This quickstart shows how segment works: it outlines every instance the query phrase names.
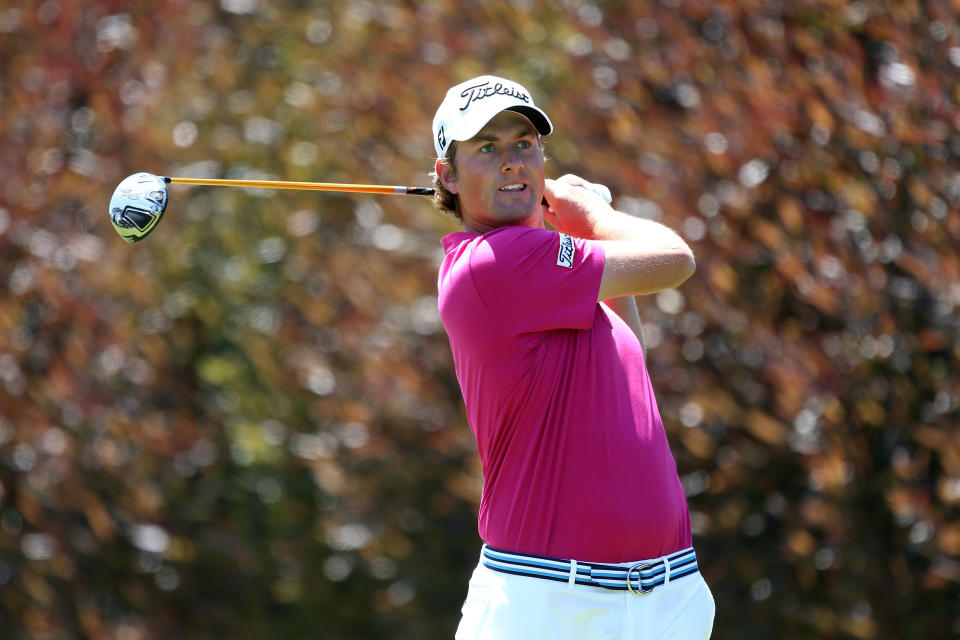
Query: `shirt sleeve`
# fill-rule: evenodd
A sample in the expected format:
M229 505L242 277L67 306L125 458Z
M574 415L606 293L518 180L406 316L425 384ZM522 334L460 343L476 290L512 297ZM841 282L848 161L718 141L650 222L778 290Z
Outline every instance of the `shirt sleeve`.
M604 262L602 244L543 229L520 227L506 227L484 235L483 240L476 246L470 261L471 276L481 301L504 333L511 335L565 328L587 330L593 323Z

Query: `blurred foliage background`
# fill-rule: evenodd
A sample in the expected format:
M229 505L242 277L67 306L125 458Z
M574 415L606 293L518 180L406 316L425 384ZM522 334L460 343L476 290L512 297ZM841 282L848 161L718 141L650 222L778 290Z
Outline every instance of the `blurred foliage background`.
M367 1L11 0L0 8L0 636L11 639L336 638L450 638L478 551L479 469L435 301L440 236L459 227L423 199L173 186L165 219L146 242L127 246L110 228L106 207L116 183L130 173L426 185L432 165L431 119L448 86L480 73L507 75L529 86L558 127L547 143L549 177L573 172L609 185L620 210L660 220L682 232L697 252L698 272L678 290L641 299L652 377L689 500L702 567L718 602L715 638L944 638L960 636L960 320L960 1L956 0L659 0Z

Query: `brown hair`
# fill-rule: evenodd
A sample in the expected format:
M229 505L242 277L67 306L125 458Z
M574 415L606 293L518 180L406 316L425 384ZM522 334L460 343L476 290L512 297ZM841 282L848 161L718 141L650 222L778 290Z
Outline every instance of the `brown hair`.
M432 202L435 207L440 210L454 215L458 220L462 220L462 215L460 208L459 197L445 188L437 172L432 172L434 193ZM456 167L455 162L457 143L455 140L450 146L445 157L440 159L440 163L450 167L452 177L456 177Z

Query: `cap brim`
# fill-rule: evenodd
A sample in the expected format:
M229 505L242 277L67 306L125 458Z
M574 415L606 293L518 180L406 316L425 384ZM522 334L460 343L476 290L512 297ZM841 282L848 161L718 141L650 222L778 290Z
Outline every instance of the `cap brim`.
M485 120L474 119L461 121L459 129L453 128L448 129L446 133L447 139L453 142L462 142L473 138L496 114L506 111L511 111L522 115L531 122L540 135L547 135L552 132L553 126L547 115L537 107L533 106L512 104L495 111ZM449 152L449 145L443 152L437 145L435 136L435 147L438 153L442 155Z
M527 118L534 126L540 135L547 135L551 133L553 128L551 122L544 112L537 108L523 105L516 105L506 107L497 112L490 117L491 120L497 113L505 111L511 111L519 114ZM456 131L450 131L449 136L452 141L463 142L473 138L490 121L487 120L480 124L473 122L472 126L468 126Z
M551 133L553 128L551 122L544 112L535 107L525 106L514 106L503 109L515 112L527 117L541 135L547 135Z

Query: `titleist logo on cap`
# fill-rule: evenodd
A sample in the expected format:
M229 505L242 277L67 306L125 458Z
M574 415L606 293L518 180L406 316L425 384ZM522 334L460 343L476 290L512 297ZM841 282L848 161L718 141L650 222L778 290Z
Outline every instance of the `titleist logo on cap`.
M531 97L514 86L507 86L497 82L491 86L489 81L483 83L465 88L460 94L465 100L464 104L459 107L460 111L466 110L471 103L493 95L505 95L513 97L527 103L531 102Z

